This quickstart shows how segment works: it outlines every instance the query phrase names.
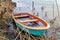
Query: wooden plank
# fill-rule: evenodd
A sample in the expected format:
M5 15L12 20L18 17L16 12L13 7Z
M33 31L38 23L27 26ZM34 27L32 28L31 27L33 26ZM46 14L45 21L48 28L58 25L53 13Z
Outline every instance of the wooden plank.
M28 17L28 15L20 16L21 15L17 16L13 16L16 18Z
M23 22L31 22L38 21L38 19L32 19L34 20L30 20L20 21Z

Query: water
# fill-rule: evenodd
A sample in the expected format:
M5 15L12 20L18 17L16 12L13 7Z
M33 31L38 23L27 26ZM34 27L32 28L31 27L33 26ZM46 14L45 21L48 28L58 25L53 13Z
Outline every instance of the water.
M32 12L32 1L34 1L35 5L34 3L35 9L35 16L37 13L38 11L39 16L38 17L45 19L43 20L51 21L49 20L53 19L53 1L54 3L54 18L57 17L58 17L58 13L55 0L19 0L21 1L17 0L12 0L17 3L17 7L15 8L14 9L14 13L22 12L26 12L30 13L34 15ZM53 26L50 22L48 23L52 26L51 27L48 31L48 34L46 35L53 35L53 31L55 26L59 27L58 26L58 22L60 21L56 21ZM60 14L60 0L57 0L58 5L59 9L59 16ZM43 5L44 9L42 12L41 8ZM59 35L60 35L60 32L57 32L57 37ZM47 17L45 17L45 15L47 12ZM60 37L60 36L57 38L59 39Z
M14 12L21 12L19 11L23 12L27 12L32 13L32 1L34 1L35 5L34 3L35 9L35 13L39 12L37 13L39 13L39 17L44 18L45 16L45 12L47 12L47 15L48 19L52 19L53 17L53 1L54 3L54 17L58 16L58 14L56 4L55 0L25 0L27 1L21 0L14 0L12 1L16 2L17 6L14 10ZM60 7L59 4L60 6L60 1L58 0L57 0L59 9L60 12ZM41 8L43 6L44 8L43 13L41 9Z

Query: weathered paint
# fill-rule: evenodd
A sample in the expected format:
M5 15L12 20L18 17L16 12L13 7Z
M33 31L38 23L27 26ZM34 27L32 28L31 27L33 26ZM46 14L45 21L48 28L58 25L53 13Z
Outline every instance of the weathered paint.
M21 29L21 30L25 30L24 31L29 33L30 34L34 35L35 36L43 36L46 31L47 30L37 30L25 28L21 25L20 25L17 23L16 22L17 27Z

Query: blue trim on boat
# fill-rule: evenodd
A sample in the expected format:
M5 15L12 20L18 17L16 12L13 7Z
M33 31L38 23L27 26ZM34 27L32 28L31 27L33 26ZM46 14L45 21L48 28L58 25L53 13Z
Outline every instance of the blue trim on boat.
M38 30L26 28L24 31L29 33L30 34L34 35L35 36L43 36L46 31L47 30ZM20 28L22 30L25 28L21 25L15 22L18 28Z

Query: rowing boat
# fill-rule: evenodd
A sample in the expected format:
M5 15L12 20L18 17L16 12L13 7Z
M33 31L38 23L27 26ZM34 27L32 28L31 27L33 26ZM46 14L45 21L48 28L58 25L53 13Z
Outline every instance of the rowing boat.
M30 34L36 36L43 36L47 29L48 30L50 27L50 25L44 20L43 19L33 15L29 13L23 12L19 12L21 13L16 13L12 14L12 18L13 18L15 22L17 27L22 30L29 33Z

